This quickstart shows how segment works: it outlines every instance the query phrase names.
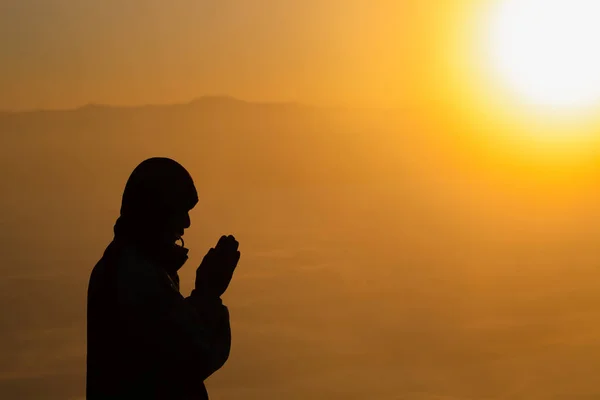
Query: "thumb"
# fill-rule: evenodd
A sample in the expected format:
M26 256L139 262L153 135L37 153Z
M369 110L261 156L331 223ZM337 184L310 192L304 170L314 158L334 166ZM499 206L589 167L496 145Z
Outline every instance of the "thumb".
M216 251L215 248L210 248L208 252L207 253L204 258L212 258L214 255Z
M201 263L200 266L206 265L207 264L211 262L214 257L215 253L215 249L213 248L211 248L206 254L203 258Z

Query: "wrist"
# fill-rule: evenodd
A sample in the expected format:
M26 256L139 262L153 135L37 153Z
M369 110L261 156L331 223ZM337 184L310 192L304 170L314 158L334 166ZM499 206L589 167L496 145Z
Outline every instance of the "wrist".
M218 294L213 290L208 289L210 288L196 288L192 290L191 296L195 301L196 303L207 304L215 303L222 304L222 301L219 294Z

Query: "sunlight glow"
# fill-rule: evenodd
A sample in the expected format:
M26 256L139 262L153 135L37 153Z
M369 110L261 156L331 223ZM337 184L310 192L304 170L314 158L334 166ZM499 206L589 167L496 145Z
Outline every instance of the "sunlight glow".
M534 105L564 110L574 110L586 108L600 103L600 0L503 0L492 13L488 53L494 72L522 99Z

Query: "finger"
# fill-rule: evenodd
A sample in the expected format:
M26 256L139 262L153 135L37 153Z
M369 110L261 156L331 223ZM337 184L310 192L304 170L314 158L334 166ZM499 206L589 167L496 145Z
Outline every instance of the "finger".
M232 251L237 251L239 247L239 243L232 234L230 237L231 239Z
M227 243L227 251L231 253L232 253L238 250L239 244L233 235L229 235L227 238L226 245Z
M205 261L205 260L207 261L213 258L215 254L215 250L214 248L210 248L209 250L203 258L202 263L206 262Z
M235 264L239 258L238 253L240 252L236 251L233 251L232 249L221 253L221 259L220 257L221 262L220 264L226 269L231 269L234 264L235 266Z
M222 235L215 247L215 250L220 253L224 251L223 250L227 248L227 237L224 235L223 237Z
M240 252L238 251L236 251L231 259L231 265L230 263L231 272L233 272L236 268L241 256Z

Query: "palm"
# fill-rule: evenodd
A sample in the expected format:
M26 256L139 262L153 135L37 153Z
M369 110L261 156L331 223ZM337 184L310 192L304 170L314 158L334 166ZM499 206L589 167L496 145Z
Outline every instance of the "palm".
M239 244L232 235L228 236L222 236L215 247L210 249L203 259L197 270L196 277L196 289L205 293L209 293L220 296L227 290L240 257L240 253L238 250Z

